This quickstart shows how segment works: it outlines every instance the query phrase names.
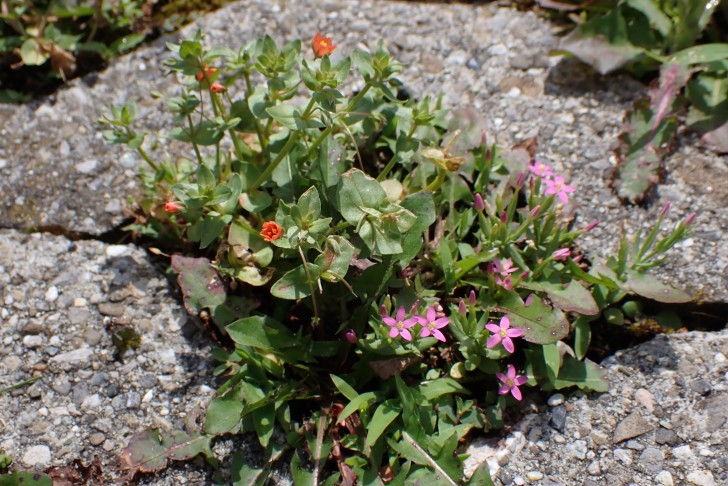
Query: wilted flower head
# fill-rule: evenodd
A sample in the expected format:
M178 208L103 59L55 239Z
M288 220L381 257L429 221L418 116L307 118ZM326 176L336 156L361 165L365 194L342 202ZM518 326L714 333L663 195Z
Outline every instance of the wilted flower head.
M334 52L336 47L333 43L331 38L324 36L317 32L314 36L312 43L312 47L315 54L316 58L320 58L325 55L329 55Z

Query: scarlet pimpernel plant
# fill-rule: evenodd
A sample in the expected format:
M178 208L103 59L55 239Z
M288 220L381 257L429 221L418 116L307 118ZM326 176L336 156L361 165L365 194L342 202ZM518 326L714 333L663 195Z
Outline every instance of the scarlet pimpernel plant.
M149 167L141 175L147 191L130 230L157 237L172 249L171 266L177 277L187 309L209 321L225 346L214 353L221 363L216 372L226 380L209 406L198 452L209 453L209 442L223 434L255 432L268 463L252 465L235 459L232 473L264 478L276 460L289 461L295 483L410 484L415 480L464 481L462 445L469 431L502 427L504 410L533 392L570 388L605 391L608 387L600 368L586 357L592 326L605 325L632 293L659 300L684 301L690 297L659 283L646 273L689 231L692 218L664 236L660 229L664 213L647 237L623 241L619 254L605 262L587 266L575 242L592 227L574 228L562 207L578 189L545 162L533 160L527 151L488 145L484 132L463 111L447 110L430 97L400 101L400 68L381 42L375 49L349 51L317 33L308 51L298 40L281 46L268 36L237 49L206 48L201 34L170 47L174 55L165 65L183 82L182 95L167 101L180 125L166 135L178 144L178 158L165 160L149 149L156 144L135 131L134 106L114 107L104 120L106 138L136 150ZM133 474L142 450L133 442L124 456ZM343 85L354 71L358 78L357 90L348 96ZM476 484L489 476L485 465L471 479Z

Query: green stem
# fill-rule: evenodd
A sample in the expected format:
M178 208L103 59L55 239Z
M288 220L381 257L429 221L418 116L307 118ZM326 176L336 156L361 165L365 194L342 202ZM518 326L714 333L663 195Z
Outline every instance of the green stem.
M292 131L285 145L274 161L270 163L259 177L247 190L249 193L260 187L263 183L267 181L269 177L275 169L288 154L300 137L300 132L296 131Z
M310 288L311 294L312 303L314 312L314 318L312 324L314 327L317 326L320 321L320 317L316 298L315 294L315 290L314 282L309 271L306 259L300 246L299 245L298 250L299 254L302 260L308 283Z
M157 164L152 161L152 160L147 154L141 146L137 147L137 151L139 154L145 161L155 172L159 172L159 168Z
M198 147L196 143L192 142L193 147L196 155L198 159L199 164L203 164L203 160L200 152ZM194 130L194 124L191 115L188 115L188 121L191 132Z
M268 142L267 132L264 132L257 118L253 115L253 120L258 137L261 147L262 151L265 152L265 150L268 146L269 140ZM252 84L250 78L249 72L246 71L244 77L246 85L246 91L247 89L245 99L247 105L249 98L253 91Z

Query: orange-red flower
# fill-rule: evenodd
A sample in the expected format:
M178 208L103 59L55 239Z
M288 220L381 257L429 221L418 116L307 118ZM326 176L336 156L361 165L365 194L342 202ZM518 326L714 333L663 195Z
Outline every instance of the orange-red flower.
M214 67L210 67L206 64L205 64L202 71L201 71L196 74L196 78L198 82L201 82L206 79L209 80L211 79L217 70L218 69Z
M283 229L280 225L273 221L268 221L263 223L262 228L260 235L268 242L276 240L283 236Z
M213 83L210 87L210 91L214 93L219 93L224 92L226 88L220 83Z
M167 201L169 202L165 202L164 207L165 211L171 214L175 214L180 212L184 210L184 206L182 203L175 201Z
M317 32L313 38L312 47L315 54L316 58L319 58L330 54L334 51L336 47L333 43L331 38L324 36Z

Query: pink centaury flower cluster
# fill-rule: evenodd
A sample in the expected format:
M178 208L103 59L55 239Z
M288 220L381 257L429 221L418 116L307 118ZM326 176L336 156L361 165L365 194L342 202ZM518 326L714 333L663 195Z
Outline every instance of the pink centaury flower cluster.
M542 178L543 183L546 187L544 191L545 195L556 195L565 205L568 201L568 194L575 192L576 188L567 184L562 176L555 175L550 167L542 162L536 161L533 164L528 166L529 171L538 177Z
M412 341L413 337L410 329L416 325L420 325L420 337L424 338L432 336L442 342L447 341L441 330L450 323L450 318L445 316L442 312L440 306L433 306L428 308L424 315L415 314L407 318L407 314L404 307L400 305L394 317L388 316L382 309L382 319L386 325L390 327L389 335L391 339L400 336L407 341Z

